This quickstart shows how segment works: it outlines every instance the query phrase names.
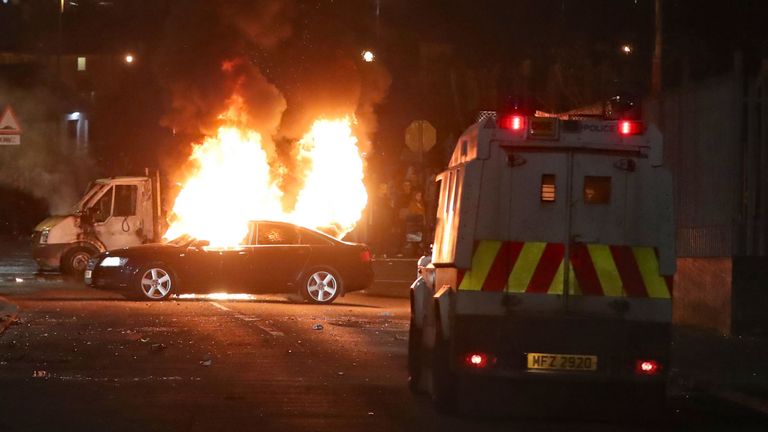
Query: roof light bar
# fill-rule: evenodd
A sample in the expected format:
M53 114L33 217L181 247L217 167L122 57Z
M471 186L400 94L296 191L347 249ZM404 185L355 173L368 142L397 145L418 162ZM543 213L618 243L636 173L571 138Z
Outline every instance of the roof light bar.
M500 118L499 123L500 127L514 131L520 131L524 130L525 124L525 117L521 115L507 115Z
M618 128L619 134L624 136L631 135L637 135L643 133L643 126L642 122L637 121L623 120L618 121Z

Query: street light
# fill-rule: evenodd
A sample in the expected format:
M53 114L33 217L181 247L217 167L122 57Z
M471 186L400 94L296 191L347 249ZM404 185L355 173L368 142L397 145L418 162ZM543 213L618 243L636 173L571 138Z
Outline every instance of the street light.
M375 56L373 52L369 50L364 50L361 55L364 61L368 63L372 62L375 60Z
M124 60L125 63L130 65L131 64L135 61L135 59L133 55L129 53L125 55Z
M633 48L632 46L628 44L625 44L621 46L621 50L623 54L628 55L629 55L633 52Z

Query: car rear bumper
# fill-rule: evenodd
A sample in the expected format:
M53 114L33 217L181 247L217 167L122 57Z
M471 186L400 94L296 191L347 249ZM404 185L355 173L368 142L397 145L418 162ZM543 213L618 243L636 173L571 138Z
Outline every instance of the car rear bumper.
M374 273L372 267L369 266L350 273L347 277L344 284L344 293L359 291L368 289L372 286L374 278Z
M473 375L505 377L523 381L589 383L651 387L665 383L669 369L671 330L669 324L641 322L583 316L513 316L507 317L461 316L456 319L453 330L455 334L451 348L454 368L458 371ZM532 353L541 353L570 356L594 356L597 364L596 370L555 370L531 369L527 357ZM463 361L467 355L475 352L482 352L494 359L491 365L481 370L471 368ZM652 360L661 365L657 373L650 375L639 374L636 370L638 361Z

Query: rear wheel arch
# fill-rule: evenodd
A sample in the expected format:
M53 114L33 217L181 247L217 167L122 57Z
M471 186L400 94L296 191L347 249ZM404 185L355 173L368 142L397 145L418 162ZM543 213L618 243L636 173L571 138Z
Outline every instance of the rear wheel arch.
M434 296L434 302L433 304L435 317L434 318L436 326L439 326L439 332L446 338L451 338L451 312L454 299L450 287L446 285L437 292Z
M458 379L453 367L451 346L449 337L443 334L440 313L436 315L435 340L434 346L432 352L431 373L432 371L432 399L435 406L440 412L447 414L452 414L456 412L457 406L457 387Z

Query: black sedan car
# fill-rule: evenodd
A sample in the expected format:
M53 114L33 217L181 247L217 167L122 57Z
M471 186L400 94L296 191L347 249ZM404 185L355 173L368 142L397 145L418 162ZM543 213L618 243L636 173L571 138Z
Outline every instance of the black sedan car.
M209 248L206 242L183 237L165 244L149 244L104 252L91 260L85 274L85 283L98 288L114 289L133 299L155 301L168 299L172 294L225 292L234 293L299 293L307 302L326 304L347 293L368 288L373 280L370 251L365 245L344 242L317 231L282 222L258 221L252 222L244 245L234 248Z

